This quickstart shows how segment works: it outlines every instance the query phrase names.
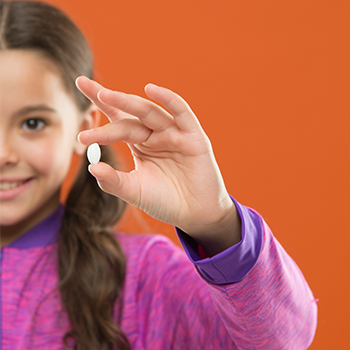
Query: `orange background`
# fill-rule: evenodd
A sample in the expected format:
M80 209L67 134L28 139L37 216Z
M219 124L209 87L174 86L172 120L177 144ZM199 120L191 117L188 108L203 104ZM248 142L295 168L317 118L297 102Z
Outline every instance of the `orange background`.
M96 64L96 79L109 88L142 95L145 84L151 82L173 89L189 102L210 138L229 192L242 203L258 210L269 224L277 238L301 268L319 302L319 321L316 337L310 349L324 350L345 349L349 341L349 250L350 238L349 219L350 73L350 2L337 0L249 1L228 1L181 0L171 1L51 0L72 17L87 36L95 54ZM146 219L152 230L165 233L176 241L172 227ZM127 171L132 168L132 160L125 145L115 145ZM123 224L129 225L132 217L129 210Z

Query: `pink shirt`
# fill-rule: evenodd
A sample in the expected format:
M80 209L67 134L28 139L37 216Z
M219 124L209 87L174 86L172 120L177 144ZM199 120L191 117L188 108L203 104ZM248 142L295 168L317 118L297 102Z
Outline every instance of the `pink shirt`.
M242 221L242 242L211 258L200 258L197 253L198 247L194 240L179 230L178 234L186 254L169 240L161 235L128 235L117 233L116 237L124 249L127 260L127 269L124 293L125 297L121 326L135 350L235 349L298 350L307 349L313 339L316 327L317 311L315 300L299 268L277 241L264 221L256 212L235 202ZM60 227L63 210L62 205L58 210L14 242L2 248L0 260L1 274L0 278L1 298L1 350L48 349L64 349L62 339L69 327L69 321L61 303L59 293L55 290L58 280L56 264L57 233ZM43 298L47 298L37 311L36 306Z

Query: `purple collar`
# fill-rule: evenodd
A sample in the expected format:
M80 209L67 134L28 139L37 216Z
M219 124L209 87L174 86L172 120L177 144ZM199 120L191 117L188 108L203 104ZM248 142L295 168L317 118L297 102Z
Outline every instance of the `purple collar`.
M64 211L64 207L62 203L55 211L42 221L5 247L24 249L34 247L38 247L43 246L57 242L58 238L59 231L61 227L62 219Z

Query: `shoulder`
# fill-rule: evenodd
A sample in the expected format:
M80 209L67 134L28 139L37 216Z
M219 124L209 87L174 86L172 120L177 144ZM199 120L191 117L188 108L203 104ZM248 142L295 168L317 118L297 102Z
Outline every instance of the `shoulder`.
M124 250L126 258L125 298L125 304L133 305L150 305L154 299L156 303L162 302L162 308L166 308L174 302L180 307L184 304L193 302L197 299L204 300L208 300L209 290L197 272L195 267L188 258L184 251L169 239L165 236L157 234L148 235L144 234L128 235L130 234L116 234L116 238L119 242Z
M168 259L170 258L174 259L187 260L186 256L182 249L179 247L166 236L159 234L136 234L114 233L115 237L121 246L128 262L132 261L142 263L140 262L151 261L156 262L164 258Z
M136 250L141 250L148 249L155 244L164 244L175 245L170 239L163 235L159 234L130 234L118 232L113 233L115 238L116 238L123 248L126 254L130 251Z
M171 286L175 282L189 277L199 279L198 275L195 271L195 267L190 261L184 251L169 239L165 236L158 234L123 234L117 233L115 237L121 245L125 254L127 263L126 280L132 284L144 284L146 279L148 284L155 286L161 281L164 286L168 280L171 281Z

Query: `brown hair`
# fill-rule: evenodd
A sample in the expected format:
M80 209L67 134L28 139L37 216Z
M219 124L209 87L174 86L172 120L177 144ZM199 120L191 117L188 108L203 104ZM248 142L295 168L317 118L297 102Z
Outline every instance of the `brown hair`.
M112 234L112 230L124 211L125 203L118 198L100 191L95 179L87 172L87 159L84 157L77 177L67 198L58 245L58 255L59 289L63 305L69 317L72 328L65 335L63 339L66 348L69 349L67 342L69 338L74 338L76 350L94 349L98 350L111 349L116 346L121 350L130 349L130 344L119 326L114 320L113 310L118 299L119 305L118 323L120 321L122 306L121 294L125 273L126 260L121 247ZM76 26L62 11L46 3L29 1L9 1L0 3L0 50L10 49L31 50L39 51L55 62L60 71L65 85L82 113L89 108L91 102L75 88L75 78L82 75L92 78L93 72L93 57L86 39ZM101 160L116 167L113 149L103 145Z

